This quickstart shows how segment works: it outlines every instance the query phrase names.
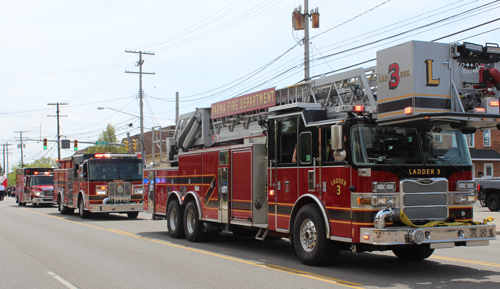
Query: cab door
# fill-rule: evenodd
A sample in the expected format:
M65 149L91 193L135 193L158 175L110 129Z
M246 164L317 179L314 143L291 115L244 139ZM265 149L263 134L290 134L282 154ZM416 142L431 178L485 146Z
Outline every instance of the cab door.
M274 151L270 155L270 182L269 186L274 192L274 196L271 196L269 202L269 217L270 229L283 230L289 230L289 222L293 206L298 197L299 193L298 189L300 185L298 153L297 151L298 145L298 130L299 116L295 115L290 117L274 119L272 127L274 130L274 137L269 144L274 146L274 150L270 149L269 151Z

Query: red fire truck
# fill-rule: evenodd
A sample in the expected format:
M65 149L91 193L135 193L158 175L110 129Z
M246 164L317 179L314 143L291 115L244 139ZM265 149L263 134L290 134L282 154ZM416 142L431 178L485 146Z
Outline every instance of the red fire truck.
M31 203L32 207L43 204L48 205L53 205L53 178L54 176L52 168L22 168L16 170L16 185L15 192L16 202L20 206L24 206L28 203Z
M145 200L144 209L152 213L154 218L166 218L169 235L174 238L186 237L190 241L201 241L217 236L222 229L236 233L253 232L256 239L263 240L269 235L289 238L299 259L305 264L320 265L333 262L341 249L356 252L391 250L400 259L419 260L427 258L438 248L486 245L497 237L495 225L473 222L473 205L476 201L471 159L466 140L478 129L500 129L498 99L500 84L498 67L500 52L499 45L449 44L412 41L377 52L377 67L359 68L277 90L273 88L226 100L181 116L172 137L161 140L161 129L153 133L155 146L165 143L169 153L164 160L161 152L156 167L144 170Z
M68 159L60 160L58 169L54 170L54 186L56 193L56 200L60 214L72 214L77 207L81 218L90 218L93 213L126 213L129 218L136 218L142 209L143 194L142 183L142 162L135 154L97 153L95 154L83 154L75 155Z

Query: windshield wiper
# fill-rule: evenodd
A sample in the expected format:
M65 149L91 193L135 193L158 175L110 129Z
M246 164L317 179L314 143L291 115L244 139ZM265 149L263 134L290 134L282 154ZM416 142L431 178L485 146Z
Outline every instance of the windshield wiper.
M443 158L439 158L439 156L437 159L447 164L448 164L454 168L461 173L465 172L454 164L449 161L449 160Z

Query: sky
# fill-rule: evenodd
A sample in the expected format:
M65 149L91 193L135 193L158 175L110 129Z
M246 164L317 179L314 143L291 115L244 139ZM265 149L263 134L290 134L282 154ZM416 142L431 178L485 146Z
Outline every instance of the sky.
M22 131L24 164L43 157L57 158L57 120L55 103L60 103L60 133L62 139L78 140L80 150L96 140L109 123L115 127L118 139L140 133L139 76L125 71L137 72L138 54L125 51L144 51L152 54L143 55L143 71L152 73L143 76L144 108L144 131L150 131L152 127L173 125L175 118L175 93L180 92L180 115L222 100L273 87L280 88L301 82L304 78L303 32L292 30L291 15L294 9L304 5L304 0L166 0L19 0L13 1L1 0L0 19L0 50L2 69L0 73L0 142L8 145L8 160L10 167L21 161L20 139ZM309 10L318 8L320 15L320 29L310 29L311 76L315 77L375 58L376 51L412 40L451 42L500 43L499 1L467 0L371 0L367 1L309 0ZM61 158L70 156L75 152L71 149L61 149ZM49 139L48 149L44 150L41 140ZM365 67L376 65L375 61L361 65Z

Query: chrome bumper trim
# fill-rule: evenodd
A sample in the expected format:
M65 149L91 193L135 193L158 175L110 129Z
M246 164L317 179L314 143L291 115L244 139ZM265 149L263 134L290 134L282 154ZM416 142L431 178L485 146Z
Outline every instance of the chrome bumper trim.
M98 205L89 205L89 211L95 213L106 213L125 212L133 212L137 211L141 213L143 204L100 204Z
M471 246L486 245L489 240L496 240L496 225L472 225L470 226L460 226L438 227L421 228L401 227L393 228L387 227L382 229L372 228L360 228L360 243L376 245L393 245L414 244L416 243L411 242L409 237L410 233L416 230L423 230L425 235L421 243L430 243L428 244L464 242L466 246ZM369 239L363 239L364 236L369 236ZM436 249L440 245L435 245Z

